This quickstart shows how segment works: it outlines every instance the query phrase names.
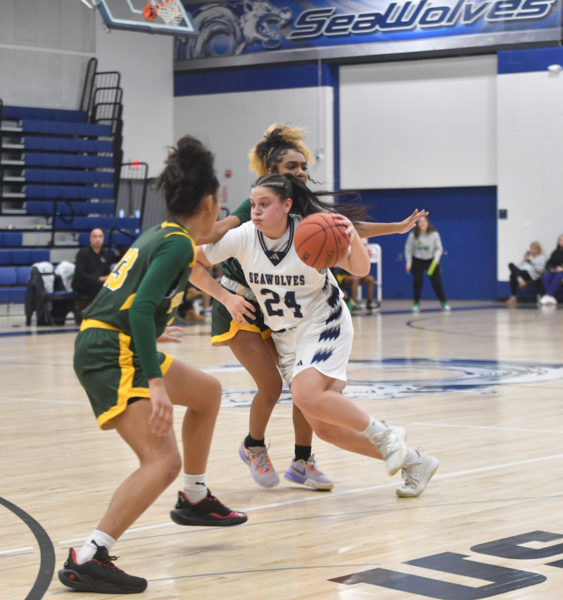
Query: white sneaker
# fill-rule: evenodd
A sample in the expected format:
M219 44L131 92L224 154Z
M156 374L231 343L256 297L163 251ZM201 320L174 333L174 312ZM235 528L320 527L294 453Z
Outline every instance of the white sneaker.
M548 305L557 304L557 301L553 296L546 294L540 298L540 304L544 305Z
M418 497L424 490L426 486L437 470L440 462L434 457L430 455L424 454L421 450L417 449L418 458L414 463L404 466L402 470L402 475L404 482L402 486L396 490L397 496L404 498Z
M373 436L372 441L381 453L385 461L389 475L394 475L404 464L406 460L408 452L408 448L405 441L406 435L404 428L386 426L388 428L382 433Z

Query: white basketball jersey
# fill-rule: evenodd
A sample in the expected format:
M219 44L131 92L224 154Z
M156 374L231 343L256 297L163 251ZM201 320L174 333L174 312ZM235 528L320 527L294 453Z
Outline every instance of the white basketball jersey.
M230 257L236 258L241 265L248 283L255 295L264 315L265 322L274 332L293 327L312 317L328 319L335 311L341 301L342 293L331 271L327 269L318 270L308 266L298 257L293 245L293 234L301 218L290 214L289 226L285 234L278 240L271 240L258 231L251 221L229 231L218 243L203 245L203 250L210 263L217 264Z

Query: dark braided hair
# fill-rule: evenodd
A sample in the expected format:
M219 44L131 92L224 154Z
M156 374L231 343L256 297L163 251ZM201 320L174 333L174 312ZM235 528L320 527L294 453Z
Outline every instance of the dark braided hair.
M159 177L157 187L162 191L170 216L190 216L198 212L201 200L209 194L215 195L219 187L219 183L214 170L214 156L200 141L189 135L187 135L178 140L176 147L171 148L165 163L166 165Z
M273 173L260 177L252 187L267 187L273 190L281 201L291 197L293 204L290 212L305 217L313 213L324 212L340 213L349 218L354 224L366 218L367 210L363 207L356 203L339 204L322 201L318 196L327 196L334 197L342 195L341 193L324 191L318 192L313 192L300 180L290 174L281 175Z

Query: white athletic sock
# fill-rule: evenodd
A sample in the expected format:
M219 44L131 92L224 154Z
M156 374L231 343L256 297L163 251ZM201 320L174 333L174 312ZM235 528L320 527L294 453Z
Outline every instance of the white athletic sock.
M94 530L76 556L76 560L77 564L82 564L91 560L94 556L99 546L105 546L108 552L116 542L116 540L106 533L99 530Z
M387 425L377 420L370 416L370 420L368 425L362 433L366 436L371 439L375 436L384 432L388 427Z
M206 473L196 475L184 473L183 478L183 490L188 499L193 504L202 500L207 496Z

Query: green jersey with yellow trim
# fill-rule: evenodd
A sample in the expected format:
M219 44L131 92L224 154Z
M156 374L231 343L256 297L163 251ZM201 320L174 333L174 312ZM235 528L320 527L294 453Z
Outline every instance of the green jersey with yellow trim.
M134 350L138 355L147 378L161 376L156 347L156 338L164 332L166 325L172 321L183 298L196 256L196 246L188 230L178 223L167 221L148 230L140 236L128 250L113 270L91 304L83 313L84 318L98 320L116 327L132 337Z
M249 287L239 262L234 258L230 258L222 262L221 262L219 266L223 274L230 279L247 287ZM250 213L251 209L250 200L249 198L243 201L239 207L231 214L239 218L242 224L250 221L251 215Z

